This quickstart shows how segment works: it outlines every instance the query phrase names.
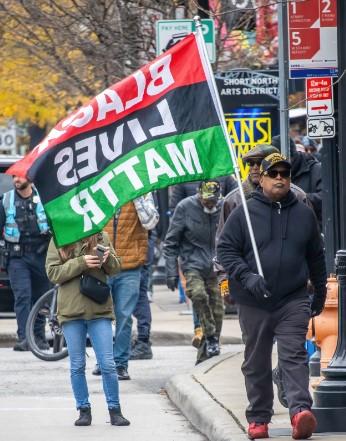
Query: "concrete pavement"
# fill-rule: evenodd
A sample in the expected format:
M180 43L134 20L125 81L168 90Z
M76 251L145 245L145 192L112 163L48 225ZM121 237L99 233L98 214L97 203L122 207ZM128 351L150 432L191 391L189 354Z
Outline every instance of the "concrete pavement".
M244 352L240 349L237 353L229 352L213 358L197 366L188 374L179 375L170 379L166 387L169 396L174 403L190 421L199 430L211 441L243 441L247 439L246 433L247 423L244 415L247 404L244 381L241 371L241 366ZM291 440L291 428L287 409L283 408L275 396L274 413L270 427L270 440L275 441ZM346 434L325 433L314 435L311 439L324 439L330 441L338 441L345 440Z
M155 346L154 351L155 355L152 360L137 360L130 363L129 369L132 380L120 382L120 396L123 413L131 422L130 427L115 427L110 425L107 407L102 390L102 378L90 374L96 362L92 348L87 349L86 370L93 420L91 427L75 427L73 423L77 416L69 378L69 358L54 362L45 362L38 359L28 352L15 352L10 348L0 348L0 413L1 441L87 441L162 441L206 441L205 437L196 430L167 397L164 387L168 379L177 372L187 372L194 361L194 353L189 346L177 346L163 347Z
M189 374L176 375L169 380L166 386L168 396L194 426L199 430L211 441L243 441L248 439L246 433L248 424L245 417L245 410L248 403L245 391L244 379L241 370L244 349L243 345L237 345L237 352L233 347L231 352L227 347L220 356L212 358L192 368ZM274 413L269 430L270 440L275 441L292 440L290 421L288 411L278 401L275 389ZM311 439L324 439L330 441L340 441L346 439L346 433L326 433L314 435ZM277 364L277 357L274 351L273 358L273 366Z
M223 351L221 355L206 361L195 367L191 364L191 369L184 368L183 373L171 376L166 385L168 396L194 426L211 441L243 441L247 439L246 434L247 423L244 414L247 403L243 376L241 372L241 365L243 357L243 348L238 320L235 316L226 315L224 320L223 333ZM190 345L193 330L192 317L188 313L188 307L184 304L179 304L177 292L173 293L161 286L155 286L154 302L152 306L153 321L152 334L154 357L158 370L160 362L155 358L155 346L172 345ZM270 428L270 436L273 441L280 441L291 440L290 422L287 410L282 407L275 397L274 414ZM15 334L16 325L15 320L1 319L0 324L0 344L10 344ZM315 440L323 438L329 441L340 441L345 439L346 434L320 434L313 436ZM185 349L196 352L193 347ZM230 342L232 346L224 346ZM276 362L274 353L274 363Z

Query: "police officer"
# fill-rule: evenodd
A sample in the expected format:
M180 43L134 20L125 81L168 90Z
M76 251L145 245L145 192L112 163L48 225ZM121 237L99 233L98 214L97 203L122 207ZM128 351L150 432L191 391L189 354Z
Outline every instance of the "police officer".
M13 349L17 351L28 351L25 332L26 323L32 306L39 297L51 287L45 271L45 259L50 237L48 225L45 213L37 191L27 179L17 176L13 176L14 189L4 193L0 206L0 227L8 255L7 270L15 301L14 308L16 315L18 329L17 333L18 337ZM36 321L35 330L36 342L41 349L48 349L49 345L46 341L44 331L44 319Z

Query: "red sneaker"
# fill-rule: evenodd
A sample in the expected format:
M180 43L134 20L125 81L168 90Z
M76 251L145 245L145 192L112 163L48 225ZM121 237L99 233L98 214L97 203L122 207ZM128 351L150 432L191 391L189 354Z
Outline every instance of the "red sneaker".
M293 430L292 431L292 438L297 440L298 439L307 439L311 437L313 432L315 431L317 426L317 422L315 417L312 412L308 410L303 411L299 412L292 417L291 422Z
M268 429L268 424L266 423L250 423L248 429L248 438L252 440L257 439L269 438Z

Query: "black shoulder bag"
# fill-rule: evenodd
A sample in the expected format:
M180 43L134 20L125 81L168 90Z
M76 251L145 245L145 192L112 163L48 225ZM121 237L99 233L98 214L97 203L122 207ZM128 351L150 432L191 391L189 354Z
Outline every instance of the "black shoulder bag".
M110 295L110 289L108 285L102 281L93 276L89 274L82 274L80 277L80 292L85 296L97 303L100 304L106 303Z

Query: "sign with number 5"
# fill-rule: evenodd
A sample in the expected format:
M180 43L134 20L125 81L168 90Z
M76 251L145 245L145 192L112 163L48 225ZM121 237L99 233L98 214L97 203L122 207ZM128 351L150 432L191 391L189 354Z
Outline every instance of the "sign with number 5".
M337 0L305 0L304 2L298 1L292 1L288 2L288 20L289 54L289 69L291 78L298 78L328 76L338 76L337 53Z

